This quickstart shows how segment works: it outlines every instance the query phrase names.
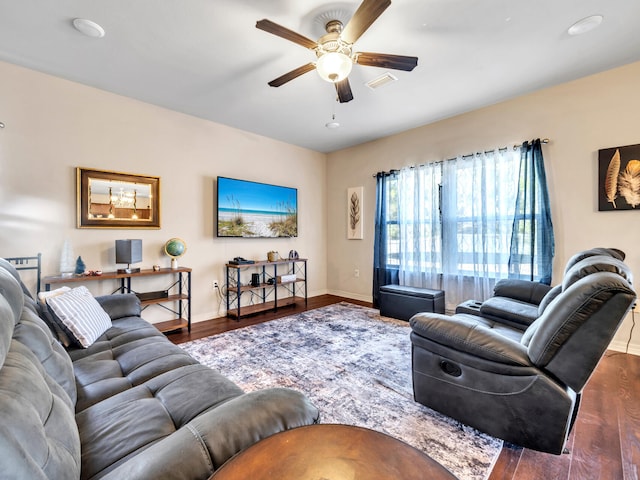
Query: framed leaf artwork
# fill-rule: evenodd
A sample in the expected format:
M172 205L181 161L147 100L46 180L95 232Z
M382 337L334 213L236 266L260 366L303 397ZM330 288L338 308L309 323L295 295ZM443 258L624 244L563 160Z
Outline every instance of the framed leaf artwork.
M640 209L640 144L616 147L599 150L598 159L598 172L599 176L598 189L598 211L608 211Z
M347 240L357 239L362 240L363 238L363 224L362 220L363 204L363 187L350 187L347 191Z

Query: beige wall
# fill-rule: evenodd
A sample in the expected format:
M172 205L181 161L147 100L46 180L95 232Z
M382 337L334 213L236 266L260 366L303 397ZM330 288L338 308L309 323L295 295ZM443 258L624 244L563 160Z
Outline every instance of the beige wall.
M143 261L139 266L150 268L154 263L169 267L170 261L162 252L163 243L171 237L182 237L189 249L179 263L193 268L193 320L197 321L225 314L211 286L214 279L224 284L224 263L235 256L265 259L268 251L275 250L285 255L293 248L309 260L309 292L312 296L326 292L326 159L325 155L60 79L0 62L2 89L0 97L0 120L7 125L0 132L0 236L2 257L43 253L44 275L57 274L64 239L70 239L76 255L81 255L88 269L115 270L114 239L140 237L143 241ZM76 229L76 199L75 170L78 166L157 176L161 177L161 230L128 230ZM214 184L218 175L289 186L298 188L299 218L299 237L292 239L219 239L214 236ZM110 293L115 286L107 282L96 282L91 286L94 293ZM150 310L144 316L153 320L162 320L162 313ZM159 285L146 285L141 290L167 288L165 279Z
M374 185L372 175L377 171L441 159L539 137L550 137L551 143L544 148L556 236L555 276L558 280L563 264L576 250L603 245L617 246L627 252L627 261L634 271L640 272L638 211L603 213L596 211L597 151L601 148L640 143L640 95L636 92L640 76L640 62L572 82L346 150L325 155L0 62L3 93L0 97L0 119L7 127L0 130L0 238L3 256L26 255L41 251L44 256L44 275L57 273L63 241L70 238L76 255L82 255L88 269L115 269L114 239L143 238L145 268L155 263L168 266L169 260L161 251L166 239L176 236L186 239L188 251L180 263L194 268L193 314L196 321L225 314L211 287L213 280L224 282L224 263L235 255L262 259L270 249L285 253L294 248L309 259L309 291L312 296L328 291L358 299L371 300ZM75 170L78 166L160 176L162 180L162 228L158 230L81 230L75 228ZM298 187L300 210L298 239L217 239L214 232L214 185L217 174ZM364 240L346 240L346 189L364 185ZM624 348L630 332L631 320L627 318L612 347ZM93 285L94 293L107 293L112 285ZM630 350L640 354L640 341L635 333ZM300 172L289 178L286 171Z
M558 282L567 259L576 251L596 246L615 246L627 252L627 263L640 276L640 211L597 212L597 155L599 149L640 143L640 62L537 92L489 107L329 155L327 171L328 185L327 209L330 220L328 224L328 287L331 292L365 300L371 300L373 233L373 214L375 198L375 182L371 175L378 171L443 159L480 150L512 145L528 139L549 137L552 142L543 148L550 192L556 243L556 255L554 265L554 282ZM346 188L361 185L365 187L365 240L346 240ZM611 346L624 350L633 321L629 314ZM636 330L630 350L640 354L640 334ZM353 274L357 268L360 272L359 279Z

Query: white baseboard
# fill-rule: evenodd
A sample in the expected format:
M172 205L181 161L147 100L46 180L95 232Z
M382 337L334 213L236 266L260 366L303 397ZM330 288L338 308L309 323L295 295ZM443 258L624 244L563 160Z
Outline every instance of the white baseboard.
M227 316L226 305L225 299L222 299L221 303L220 308L213 311L202 313L192 316L192 324L218 318L222 318ZM330 293L326 290L319 290L319 291L308 292L308 299L317 296ZM366 299L362 301L371 301L371 299L367 300ZM352 295L348 298L354 298ZM345 296L344 294L339 296Z
M627 343L623 341L614 341L609 345L608 349L613 350L619 352L640 356L640 345L636 343L629 343L627 348Z
M335 290L330 290L326 293L333 295L348 298L365 302L372 302L372 295L363 295L357 294L350 292Z

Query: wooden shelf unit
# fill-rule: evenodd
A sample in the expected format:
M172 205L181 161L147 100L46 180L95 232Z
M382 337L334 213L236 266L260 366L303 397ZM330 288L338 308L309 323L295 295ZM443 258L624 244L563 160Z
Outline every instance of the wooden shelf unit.
M177 289L177 293L171 293L166 296L141 299L140 302L143 310L151 305L157 305L176 315L175 319L154 324L161 332L169 332L185 328L191 331L191 275L192 269L187 267L179 267L177 268L161 268L160 270L144 269L139 272L128 273L112 272L105 272L100 275L93 276L89 275L69 276L48 276L43 279L45 290L49 291L52 285L63 284L84 283L90 281L113 280L119 280L119 287L112 293L140 293L134 291L131 286L132 280L136 278L171 274L176 275L175 281L166 290ZM165 304L177 304L177 309L171 308Z
M299 301L304 301L305 307L307 303L307 259L284 259L276 261L259 261L249 264L226 264L226 298L227 316L238 320L242 317L266 311L275 311L279 308L292 305ZM297 277L294 281L277 282L278 276L295 274ZM251 274L258 274L261 282L256 286L251 285ZM257 303L243 304L242 299L250 294L253 302L257 298ZM268 283L268 279L272 279L273 283Z

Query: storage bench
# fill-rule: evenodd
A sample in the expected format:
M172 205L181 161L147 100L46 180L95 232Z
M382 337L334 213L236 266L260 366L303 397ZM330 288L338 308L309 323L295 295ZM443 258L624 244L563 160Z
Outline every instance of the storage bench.
M445 313L444 291L406 286L394 285L387 285L380 288L379 302L380 308L380 315L408 321L412 316L419 312L424 312Z

